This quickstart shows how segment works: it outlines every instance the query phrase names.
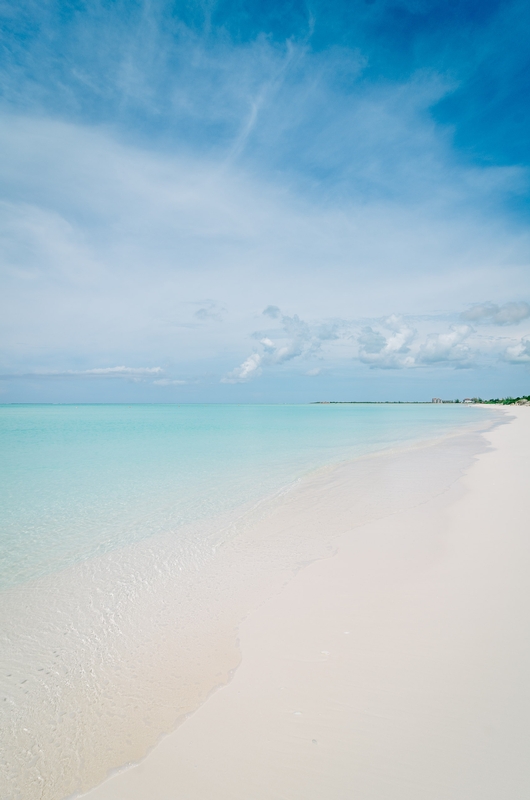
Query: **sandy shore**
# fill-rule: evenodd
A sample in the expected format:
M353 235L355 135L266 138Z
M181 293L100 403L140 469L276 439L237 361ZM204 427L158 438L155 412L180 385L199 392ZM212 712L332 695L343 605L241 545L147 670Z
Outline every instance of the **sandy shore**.
M141 763L118 773L84 796L88 800L230 800L460 800L526 800L530 795L530 490L530 409L512 410L515 420L486 434L494 448L480 455L467 474L441 495L418 506L362 526L342 536L335 556L310 564L239 626L242 662L231 681L155 747Z

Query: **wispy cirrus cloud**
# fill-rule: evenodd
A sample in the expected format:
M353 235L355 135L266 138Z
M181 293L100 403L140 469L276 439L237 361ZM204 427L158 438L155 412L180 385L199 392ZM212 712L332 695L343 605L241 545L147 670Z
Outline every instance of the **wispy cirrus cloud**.
M479 31L473 14L452 21L451 4L435 4L433 25L425 27L431 11L407 6L418 48L402 41L393 51L390 39L398 37L392 4L353 4L351 31L324 22L339 8L318 2L310 22L296 11L245 13L246 35L241 35L242 16L217 7L151 2L79 5L67 15L57 14L58 4L7 1L6 47L0 71L0 204L0 362L9 374L36 373L49 364L92 384L87 393L139 397L147 385L178 390L180 375L209 385L201 399L245 398L245 385L276 371L287 381L315 371L315 359L346 377L352 368L379 370L392 382L392 370L443 369L470 364L508 364L502 353L526 336L530 237L521 209L528 193L529 175L525 158L463 158L452 119L442 113L484 56L478 44L489 30L502 59L507 49L492 36L501 27L505 36L523 36L512 22L523 4L489 7ZM461 38L464 23L476 48L463 75L448 73L445 53ZM76 370L77 364L138 364L165 364L164 374L92 373ZM440 61L427 59L427 27L443 45ZM469 307L479 296L496 300L435 320L436 310ZM266 315L268 328L255 314L272 302L291 312ZM313 32L322 24L331 39L314 47ZM272 34L259 26L265 18L282 29ZM520 324L518 340L507 335L511 324ZM386 69L390 52L398 59L398 69ZM448 13L447 28L440 34L439 15ZM19 391L13 378L13 397L23 397L28 381ZM93 377L125 379L96 385ZM415 63L403 68L404 51ZM393 35L381 34L383 18ZM459 324L475 328L463 337ZM294 25L289 31L281 27L288 17ZM515 140L502 132L502 146ZM494 330L507 332L502 344Z

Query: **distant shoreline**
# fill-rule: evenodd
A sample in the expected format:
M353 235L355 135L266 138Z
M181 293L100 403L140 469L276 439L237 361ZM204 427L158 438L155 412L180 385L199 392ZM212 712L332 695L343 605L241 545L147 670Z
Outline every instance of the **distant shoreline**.
M366 401L313 401L309 404L384 404L412 404L416 405L420 404L431 405L437 405L431 401ZM471 402L464 403L463 401L457 401L447 400L440 403L441 404L477 405L477 403Z
M499 399L484 400L480 398L467 398L463 400L444 400L436 398L430 401L314 401L310 404L416 404L426 404L430 405L453 404L470 406L471 405L530 405L530 395L513 398L510 397Z

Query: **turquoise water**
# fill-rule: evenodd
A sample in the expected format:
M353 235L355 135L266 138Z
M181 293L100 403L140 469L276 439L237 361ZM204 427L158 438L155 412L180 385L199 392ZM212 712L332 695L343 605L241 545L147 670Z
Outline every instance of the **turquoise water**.
M280 489L313 469L377 451L443 435L456 427L476 423L492 414L487 409L428 405L170 405L0 406L0 486L2 513L2 533L0 541L0 587L12 586L61 569L75 563L163 532L173 532L177 538L185 527L223 514Z
M396 458L367 460L301 484L289 497L279 499L275 495L318 468L409 445L467 429L486 429L498 413L491 409L430 405L308 405L302 406L170 405L0 406L0 586L0 726L6 770L0 769L0 796L16 800L61 800L102 781L109 771L138 760L185 715L193 712L238 664L237 626L304 564L330 554L337 535L350 527L429 499L453 482L481 448L479 436L460 437L442 442L437 449L417 450Z

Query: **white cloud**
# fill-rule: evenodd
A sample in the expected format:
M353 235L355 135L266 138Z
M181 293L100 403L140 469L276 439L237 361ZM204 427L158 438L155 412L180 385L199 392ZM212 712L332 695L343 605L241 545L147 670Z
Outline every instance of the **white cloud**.
M296 315L288 316L277 306L268 306L262 314L277 323L277 327L255 332L251 336L257 341L259 348L221 381L226 383L247 382L262 375L264 371L284 365L292 360L309 361L316 356L334 365L357 360L373 369L392 370L431 368L467 368L496 364L499 357L517 364L527 361L529 335L506 350L506 338L482 327L478 332L469 325L455 322L440 330L441 320L458 319L457 313L416 317L394 314L383 319L359 321L354 319L328 321L324 320L306 321ZM319 375L322 367L306 368L304 374L310 376Z
M296 114L312 116L308 130L318 131L318 114L312 115L309 82L304 100L275 86L239 144L242 156L228 159L229 147L200 152L192 147L160 150L123 143L117 130L40 118L5 116L0 125L0 181L4 188L0 236L2 358L12 373L34 372L51 363L60 373L81 363L130 363L138 357L148 363L164 363L172 374L221 374L229 352L240 366L228 373L222 383L244 383L275 367L338 353L346 370L354 354L350 333L365 328L359 339L359 360L375 368L418 367L414 321L395 331L376 321L394 308L424 314L439 306L451 309L476 298L476 286L493 297L528 296L528 235L495 213L480 199L508 189L519 180L514 174L486 170L472 175L452 161L444 139L424 114L437 88L416 82L402 86L396 94L387 87L352 96L347 115L334 93L332 123L319 130L322 154L308 134L295 154ZM501 325L525 319L527 303L507 303L481 310L481 321ZM256 331L255 311L273 300L279 304L267 309L271 330ZM305 179L303 172L310 161L320 173L335 176L330 184ZM241 343L254 336L255 353L241 353ZM272 136L279 136L275 153L263 151ZM122 378L148 380L148 375L120 373ZM426 343L424 358L442 343ZM222 101L214 112L225 120ZM423 160L412 157L414 148L420 148ZM318 85L325 88L325 76L318 73ZM290 115L289 102L302 104ZM279 308L297 309L286 316Z
M416 363L431 364L435 364L445 362L457 362L464 363L468 361L470 356L470 349L464 343L469 337L472 332L472 327L465 325L453 325L448 332L442 333L432 333L428 335L425 342L420 346L419 351L416 357Z
M262 356L258 353L253 353L238 367L233 370L221 379L221 383L243 383L247 382L253 378L258 377L261 373Z
M309 324L297 315L290 316L283 313L278 306L269 306L263 311L263 315L279 322L281 326L273 331L268 331L265 336L263 331L255 331L252 336L261 346L261 352L252 354L237 368L223 378L222 382L245 382L260 375L264 367L280 366L294 359L303 358L310 358L320 351L323 343L339 339L338 331L340 326L336 323L319 323Z
M530 363L530 336L522 337L519 342L506 348L504 355L504 359L510 363L517 364L525 364Z
M498 325L506 325L515 324L530 317L530 305L525 302L521 301L519 302L508 302L500 306L493 303L484 303L475 305L461 314L461 318L468 321Z
M28 359L35 368L42 364L43 354L63 353L65 367L82 358L93 360L111 352L122 360L143 352L152 360L170 362L178 352L195 362L235 349L254 327L251 311L275 297L281 306L300 309L300 318L379 316L393 306L424 312L434 296L447 307L475 296L477 280L490 292L503 293L507 282L523 287L526 281L526 236L502 226L502 218L483 220L472 203L456 217L425 202L418 208L412 186L410 201L383 199L362 202L351 192L335 203L331 194L323 201L277 173L246 172L239 164L220 165L216 160L177 153L159 154L124 144L104 130L43 119L5 117L0 126L0 146L4 154L0 175L4 187L17 186L17 193L6 193L1 215L0 264L4 274L1 297L4 352L15 366ZM191 338L182 324L206 322L223 313L225 324L212 333L206 324ZM321 342L337 334L332 329L313 333ZM207 284L211 302L195 305ZM283 358L296 357L293 350L285 352ZM411 259L410 252L422 253L421 258Z
M471 307L463 321L503 326L529 319L529 304L508 302L513 297L529 297L529 230L501 204L522 189L529 175L522 167L467 166L454 152L448 127L436 123L429 109L453 88L446 76L424 71L404 81L359 81L367 62L362 53L342 47L320 52L293 38L282 45L264 36L235 45L227 35L202 34L167 16L159 3L142 3L129 15L107 9L101 47L93 48L94 35L101 36L100 3L69 22L68 57L58 58L46 4L34 4L35 30L17 49L17 58L4 60L1 77L5 100L22 113L4 114L0 123L0 238L2 363L18 374L52 365L62 374L149 380L149 372L75 372L79 363L164 363L175 374L221 374L229 352L238 366L223 381L245 382L265 371L319 356L341 358L348 369L358 341L361 363L377 368L456 364L487 347L477 334L454 342L455 333L405 316L397 329L379 322L394 309L405 309L412 315L429 315L439 308L461 308L489 295L498 301ZM256 332L255 311L274 301L266 313L274 329ZM255 352L243 358L241 344L254 335ZM278 306L299 312L287 317Z
M410 346L415 336L416 331L395 314L385 320L384 327L392 332L387 336L369 326L364 327L358 337L359 349L359 359L374 368L391 369L412 367L415 363L414 359L410 354Z

